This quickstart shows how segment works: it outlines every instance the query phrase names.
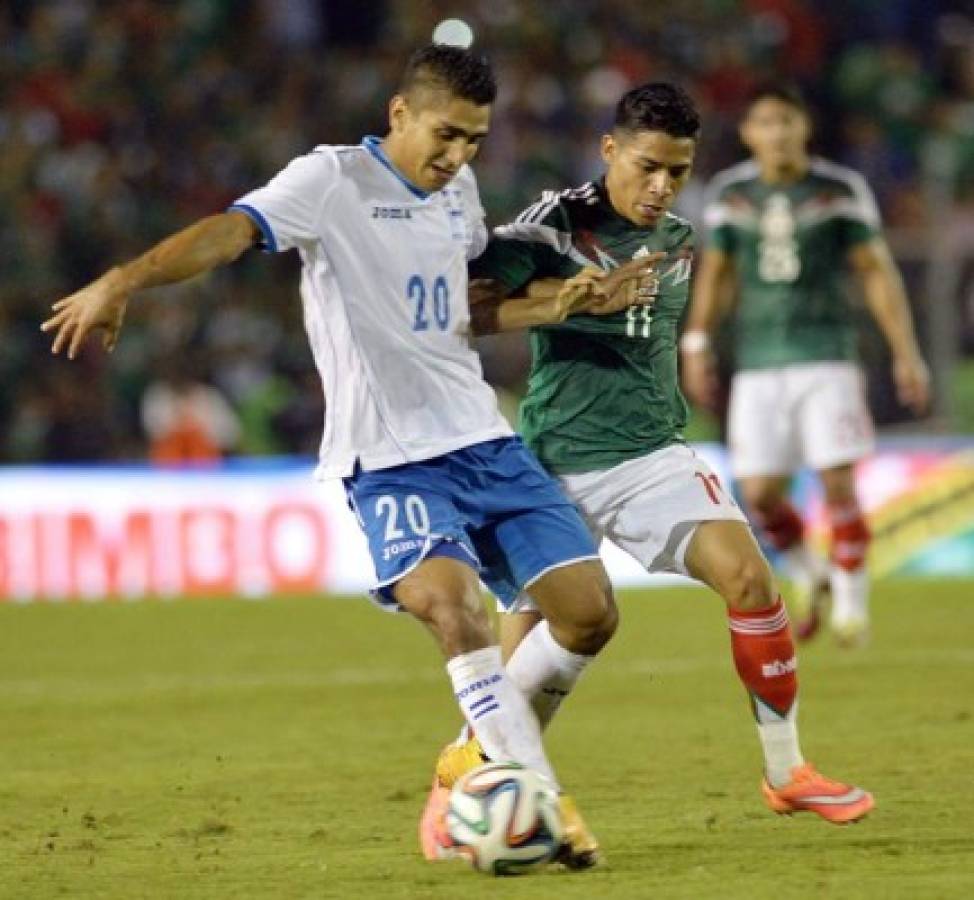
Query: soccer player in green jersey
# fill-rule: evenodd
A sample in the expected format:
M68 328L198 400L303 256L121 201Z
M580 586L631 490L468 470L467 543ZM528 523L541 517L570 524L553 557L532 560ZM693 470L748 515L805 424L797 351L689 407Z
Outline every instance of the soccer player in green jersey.
M711 470L682 440L686 408L677 383L677 326L689 295L693 237L691 225L668 211L691 172L700 120L687 94L671 84L653 83L631 90L618 103L613 131L601 138L605 177L573 189L546 193L509 224L496 229L484 254L470 265L482 295L472 308L475 328L482 332L531 326L532 366L518 430L578 505L596 538L608 537L652 572L678 572L708 584L725 600L735 666L751 700L765 761L764 798L775 812L812 811L837 824L859 819L873 807L873 797L862 789L823 777L803 758L798 744L796 658L789 622L769 568L742 513ZM522 594L500 619L507 672L528 698L545 727L592 657L562 650L527 597ZM653 274L641 283L642 301L615 312L602 308L565 317L564 290L583 284L591 268L612 271L635 259L647 259ZM442 752L420 834L431 834L449 784L481 759L477 740L462 740Z
M917 345L901 278L881 233L879 214L869 188L857 173L809 155L810 119L801 97L788 86L770 83L754 91L739 130L753 158L714 177L705 216L709 236L696 277L687 328L681 340L685 386L691 401L712 407L716 386L710 339L734 296L735 356L728 421L728 438L732 467L753 520L780 552L798 590L798 637L809 637L818 629L820 604L827 589L832 593L831 627L842 644L855 645L868 635L868 581L865 563L870 534L855 493L854 464L873 449L873 429L856 360L856 334L843 282L849 271L857 278L868 307L889 344L898 399L918 413L927 406L929 377ZM831 525L830 564L813 554L804 542L804 524L787 497L791 473L804 463L820 475Z

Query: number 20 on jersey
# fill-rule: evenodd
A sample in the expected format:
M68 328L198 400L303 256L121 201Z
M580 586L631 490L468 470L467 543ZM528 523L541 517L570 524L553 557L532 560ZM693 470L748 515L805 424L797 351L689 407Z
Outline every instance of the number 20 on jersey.
M407 297L412 305L414 315L413 322L413 332L427 331L433 326L444 332L450 325L450 300L448 283L444 275L437 275L430 283L420 275L414 274L408 280L406 288Z

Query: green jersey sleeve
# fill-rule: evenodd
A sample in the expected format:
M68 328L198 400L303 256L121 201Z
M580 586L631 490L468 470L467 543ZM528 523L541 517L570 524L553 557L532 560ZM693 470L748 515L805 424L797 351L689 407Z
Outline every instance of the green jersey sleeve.
M543 277L559 267L560 260L571 244L570 227L558 193L545 191L537 201L523 211L511 222L495 229L483 254L471 262L469 270L471 278L490 278L502 284L511 292L524 286L536 277Z
M836 220L842 246L848 249L858 244L872 240L881 233L881 218L875 198L865 179L857 173L843 168L841 172L843 177L840 183L845 190L843 196L836 204ZM820 168L829 164L819 161Z

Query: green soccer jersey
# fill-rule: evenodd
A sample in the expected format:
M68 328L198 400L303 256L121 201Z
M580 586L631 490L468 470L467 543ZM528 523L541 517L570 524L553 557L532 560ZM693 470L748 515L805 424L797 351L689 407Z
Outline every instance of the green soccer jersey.
M761 180L756 163L746 161L714 177L704 215L709 244L727 253L735 263L738 285L735 325L735 362L738 369L759 369L812 361L855 360L856 338L853 316L845 290L848 251L856 244L873 239L880 231L879 214L871 192L862 177L849 169L815 158L803 178L789 185L772 185Z
M558 193L547 192L509 224L496 229L484 254L471 264L471 277L493 278L515 292L534 279L546 277L568 278L587 265L609 270L636 257L664 249L668 254L659 268L661 288L653 301L609 316L574 315L561 324L531 328L532 365L527 394L521 406L519 432L549 470L558 473L600 470L648 453L681 439L680 433L686 421L686 407L677 383L676 326L687 301L692 258L692 228L685 220L669 214L654 228L641 229L613 211L601 182Z

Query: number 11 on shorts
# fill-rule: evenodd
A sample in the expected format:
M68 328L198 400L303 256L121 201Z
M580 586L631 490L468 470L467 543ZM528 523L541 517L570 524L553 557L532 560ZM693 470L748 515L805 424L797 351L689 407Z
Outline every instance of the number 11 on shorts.
M719 480L716 474L697 471L693 475L701 480L700 481L712 503L718 506L721 502L721 497L724 493Z

